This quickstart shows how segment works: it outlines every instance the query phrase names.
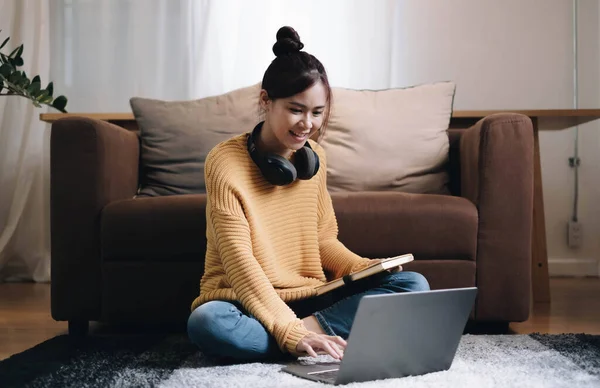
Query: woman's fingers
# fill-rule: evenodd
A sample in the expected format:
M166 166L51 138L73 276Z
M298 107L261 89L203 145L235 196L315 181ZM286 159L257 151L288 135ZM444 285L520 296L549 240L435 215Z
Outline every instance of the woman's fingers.
M343 357L343 353L338 347L335 343L329 341L325 341L323 345L325 349L332 357L336 359L340 359Z
M310 335L310 338L305 337L300 342L299 350L304 351L312 357L317 357L318 354L328 354L336 359L342 359L344 354L344 350L346 346L346 341L338 336L316 335Z
M341 337L335 336L328 336L326 344L328 346L327 351L331 355L335 358L339 358L339 359L343 358L345 347L345 341Z
M347 341L345 341L342 337L338 336L333 336L332 339L339 345L343 347L343 349L345 349L347 345Z
M315 351L311 346L311 345L306 344L306 352L312 357L317 357L317 353Z

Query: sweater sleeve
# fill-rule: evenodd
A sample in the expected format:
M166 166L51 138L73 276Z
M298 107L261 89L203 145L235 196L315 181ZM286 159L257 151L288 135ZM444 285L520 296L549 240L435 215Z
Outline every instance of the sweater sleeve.
M326 160L323 152L320 156L322 169L319 191L318 212L319 212L318 231L319 247L320 255L323 267L333 280L367 267L370 263L370 259L361 257L351 251L342 243L338 239L338 226L330 194L327 189L326 178Z
M249 313L256 317L275 338L281 350L297 355L296 347L301 338L309 333L302 322L282 299L278 295L265 273L253 254L248 222L245 218L217 209L211 208L209 224L213 231L218 252L223 264L225 272L235 293L239 300Z

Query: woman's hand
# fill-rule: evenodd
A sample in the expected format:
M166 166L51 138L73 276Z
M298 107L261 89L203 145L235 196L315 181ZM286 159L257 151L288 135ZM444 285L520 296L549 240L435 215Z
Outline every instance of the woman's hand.
M338 336L332 336L310 332L310 333L302 338L298 343L296 349L300 353L306 353L313 357L317 357L317 354L329 354L334 358L340 360L343 358L343 354L346 347L347 343L344 339Z
M390 273L395 273L400 272L403 270L402 266L399 266L385 270ZM376 264L382 261L384 259L371 259L371 263L370 265Z

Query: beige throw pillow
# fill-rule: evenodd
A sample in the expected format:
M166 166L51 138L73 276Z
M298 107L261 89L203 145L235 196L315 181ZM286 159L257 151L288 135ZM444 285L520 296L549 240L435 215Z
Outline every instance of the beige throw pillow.
M130 104L140 130L141 146L141 186L138 196L152 196L182 194L205 193L204 164L207 154L215 145L236 135L252 130L260 118L258 101L260 90L260 83L249 87L241 88L224 94L191 101L165 101L136 97L130 99Z
M329 125L321 142L328 155L328 191L398 191L416 193L448 193L448 175L446 171L449 146L447 131L452 112L455 84L451 82L441 82L405 88L374 91L333 88L333 107Z

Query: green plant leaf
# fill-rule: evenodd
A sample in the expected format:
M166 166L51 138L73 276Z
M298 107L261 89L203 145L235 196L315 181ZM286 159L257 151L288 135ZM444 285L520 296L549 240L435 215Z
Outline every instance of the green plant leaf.
M21 73L18 71L14 71L7 77L9 82L10 82L16 85L21 79Z
M67 103L67 99L65 96L61 95L62 96L58 96L54 101L52 105L54 108L64 113L66 113L65 106L66 108Z
M44 98L45 97L49 96L49 95L48 91L44 89L39 89L36 94L32 94L32 97L39 101L39 100Z
M39 81L39 76L38 78L38 82L32 82L27 89L30 95L35 96L40 92L41 85Z
M7 43L10 39L10 37L7 37L0 46L0 49L2 49Z
M43 104L48 104L52 103L53 98L51 96L47 96L40 101L39 102Z
M14 68L9 64L4 64L0 66L0 74L1 74L6 78L7 78L14 72Z
M9 81L19 88L25 88L29 85L29 81L26 76L25 72L16 71L9 77Z
M48 94L46 90L42 90L35 98L38 102L44 100L47 96L48 98Z
M53 82L49 82L46 89L41 89L41 80L38 74L30 80L25 71L19 71L18 67L23 66L24 62L22 55L24 51L24 45L22 44L12 50L8 56L0 51L0 91L5 91L5 94L22 96L30 100L34 106L39 107L43 104L51 106L60 111L66 113L67 98L61 95L53 101L53 97L54 87ZM10 36L2 41L0 49L4 48L10 39Z
M11 58L15 58L17 53L20 51L23 45L21 45L17 47L9 54L10 59Z
M21 78L19 85L25 89L27 89L30 85L30 80L24 76L24 77Z
M16 67L23 66L24 62L22 58L20 57L16 57L18 58L9 58L10 63L16 68Z

